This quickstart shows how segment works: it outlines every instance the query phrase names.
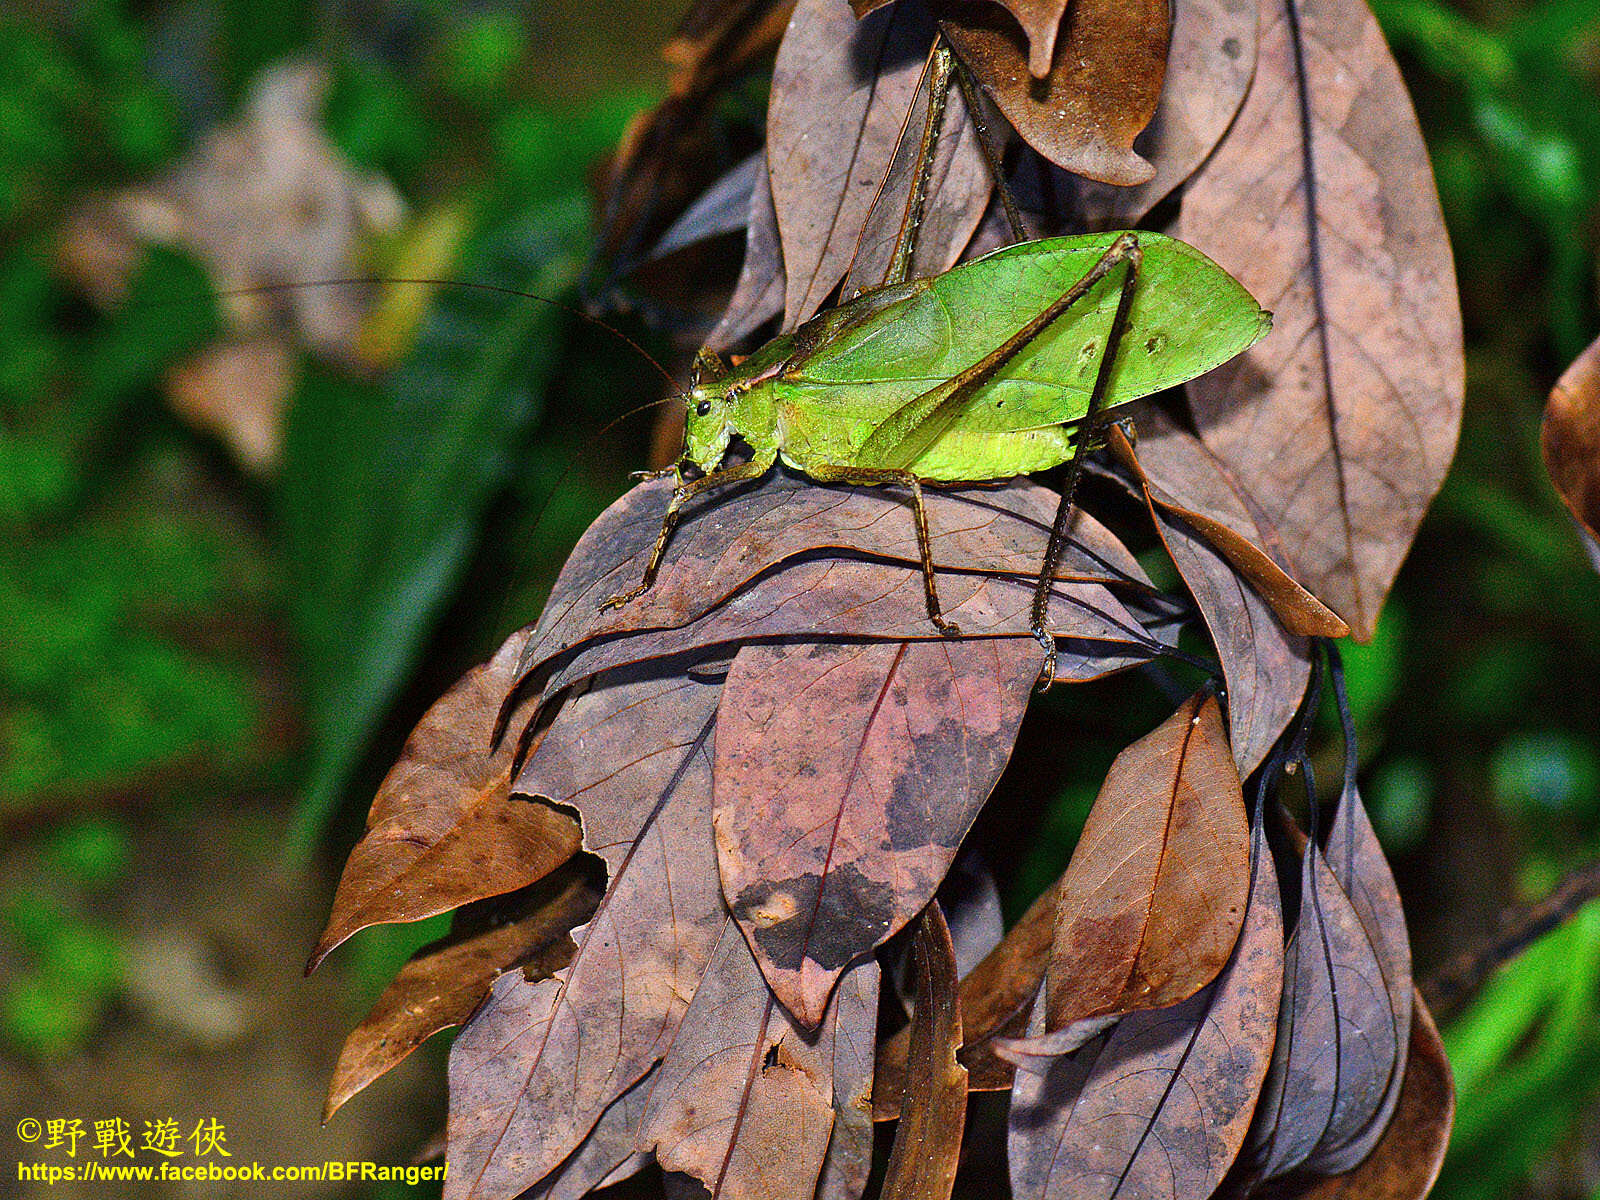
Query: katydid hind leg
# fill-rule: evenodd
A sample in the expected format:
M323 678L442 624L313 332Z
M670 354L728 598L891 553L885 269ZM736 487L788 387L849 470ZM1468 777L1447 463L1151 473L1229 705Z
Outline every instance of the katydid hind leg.
M955 80L960 89L982 153L999 197L1013 244L1030 240L1030 236L1003 169L1003 146L986 120L980 88L969 70L959 57L954 57Z
M748 462L714 472L688 482L681 482L675 489L663 516L659 531L639 584L630 590L606 597L599 604L601 611L619 608L649 591L656 578L672 533L675 528L684 506L691 499L713 488L758 478L771 468L775 460L775 455L754 458Z
M1135 233L1119 237L1107 251L1102 263L1116 255L1118 261L1127 263L1116 307L1085 414L1081 421L1035 589L1029 628L1044 649L1045 659L1038 682L1039 691L1048 690L1054 680L1057 662L1055 641L1047 626L1053 578L1066 542L1085 454L1106 394L1125 331L1142 261L1142 252Z
M909 195L883 284L887 286L905 282L911 274L939 139L943 126L954 67L954 56L947 42L940 35L935 41L925 73L929 91L928 109L918 148Z
M825 464L807 468L807 474L820 483L836 482L856 484L901 484L910 490L928 617L943 636L961 637L960 627L943 616L938 595L925 502L921 480L911 472L899 469Z

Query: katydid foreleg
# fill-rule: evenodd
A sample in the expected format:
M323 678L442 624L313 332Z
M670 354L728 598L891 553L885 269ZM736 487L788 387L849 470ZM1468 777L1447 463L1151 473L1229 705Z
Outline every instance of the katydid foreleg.
M772 468L776 458L775 454L755 457L747 462L708 474L676 487L662 520L659 531L639 584L630 590L612 595L601 601L600 608L604 610L620 607L646 593L654 583L668 543L684 505L691 499L715 487L756 479Z
M1039 691L1047 690L1054 681L1056 666L1056 644L1046 625L1053 577L1065 544L1084 456L1096 417L1103 403L1125 329L1142 259L1142 252L1134 235L1126 235L1113 243L1101 260L1108 270L1116 263L1106 263L1114 255L1127 264L1115 313L1110 327L1085 414L1082 418L1035 590L1030 626L1046 653L1039 680Z
M942 635L954 637L961 636L959 626L943 617L937 591L922 481L910 471L896 468L881 468L828 464L817 464L807 470L811 477L822 483L839 482L857 484L875 484L898 483L907 487L911 495L927 609L930 619Z

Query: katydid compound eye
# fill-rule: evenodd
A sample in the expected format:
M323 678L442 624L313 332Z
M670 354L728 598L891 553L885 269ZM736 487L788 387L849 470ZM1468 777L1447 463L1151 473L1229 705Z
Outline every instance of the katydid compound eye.
M708 400L701 400L696 407L696 414L701 417L708 416L712 409L712 403Z

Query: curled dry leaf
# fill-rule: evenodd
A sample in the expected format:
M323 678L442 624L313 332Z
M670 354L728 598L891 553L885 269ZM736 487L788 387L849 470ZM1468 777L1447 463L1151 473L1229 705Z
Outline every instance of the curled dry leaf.
M663 258L683 248L717 236L747 229L752 215L752 201L760 180L766 173L764 152L758 150L727 172L695 200L665 232L650 251L650 259Z
M921 572L915 568L845 560L801 562L761 581L703 617L679 629L656 631L589 645L561 663L545 682L547 694L607 667L721 648L730 652L741 642L765 638L908 640L942 640L927 616ZM1091 680L1147 661L1162 648L1106 589L1092 584L1058 584L1051 594L1050 625L1060 638L1056 678L1062 682ZM1038 644L1026 633L1034 586L1011 578L938 574L945 613L970 637L1003 637Z
M1038 646L1025 639L942 639L925 642L743 646L725 683L716 741L715 823L722 889L772 988L787 1008L807 1027L819 1021L834 983L846 966L896 932L928 904L1008 759L1039 668Z
M707 181L699 165L716 159L710 119L716 98L729 82L758 66L775 52L793 7L793 0L711 0L691 6L662 55L674 67L665 101L637 119L626 129L609 172L601 244L602 258L626 269L641 247L661 229L660 214L681 210Z
M1028 41L1028 63L1033 75L1042 78L1049 72L1054 57L1056 43L1063 17L1070 0L995 0L1013 15ZM859 18L888 4L892 0L851 0L851 7Z
M800 475L775 470L757 484L687 504L655 583L645 594L619 609L601 611L600 600L638 582L673 486L668 479L646 483L628 493L590 526L565 564L521 662L526 673L586 643L619 634L687 626L790 559L813 558L813 570L789 569L798 577L780 583L760 604L745 604L726 627L745 637L786 633L888 636L903 627L907 637L937 636L921 598L920 571L904 602L889 601L874 616L850 616L870 597L886 598L907 575L856 572L867 592L844 601L812 592L819 575L863 558L910 564L919 562L913 517L902 497L889 488L824 487ZM1025 480L998 487L928 491L926 497L934 562L941 568L941 596L952 613L987 586L989 573L1007 574L1029 597L1056 507L1055 493ZM1137 561L1102 525L1079 513L1057 578L1147 586ZM1064 636L1099 637L1091 628L1077 628L1071 611L1099 610L1118 623L1130 618L1108 593L1099 589L1065 589L1060 627ZM989 608L974 607L972 630L1026 635L1026 621L1011 620L1026 608L1002 588ZM777 613L799 595L807 598L790 613ZM820 626L818 613L850 624ZM849 581L829 579L828 590Z
M1355 785L1354 745L1347 748L1346 779L1325 849L1325 857L1334 876L1345 893L1375 953L1392 1018L1397 1056L1385 1095L1367 1127L1343 1141L1321 1147L1308 1160L1308 1168L1332 1175L1346 1171L1363 1161L1383 1135L1400 1099L1413 1020L1413 981L1406 923L1395 881Z
M917 976L915 1007L909 1029L908 1057L901 1117L892 1148L881 1195L884 1200L949 1200L959 1161L968 1090L967 1071L956 1059L963 1037L954 950L942 912L934 902L920 916L911 941Z
M995 1038L1022 1037L1045 971L1054 932L1059 885L1047 889L997 945L961 980L959 993L964 1039L958 1058L968 1070L969 1091L1010 1090L1015 1067L994 1053ZM898 1119L905 1080L910 1028L899 1031L880 1045L877 1056L872 1115L877 1122Z
M941 28L955 50L1019 135L1046 159L1081 176L1117 185L1138 185L1152 178L1154 167L1131 148L1155 111L1166 67L1170 22L1167 0L1077 0L1070 7L1046 74L1030 69L1031 56L1017 25L991 5L963 4L945 9Z
M1288 631L1301 636L1344 637L1350 632L1346 623L1291 576L1257 541L1279 548L1276 531L1262 529L1250 512L1248 504L1226 472L1202 443L1157 411L1149 419L1151 438L1142 438L1136 452L1119 429L1112 434L1114 449L1141 481L1152 503L1198 532L1265 599Z
M711 837L711 738L719 687L674 678L603 683L564 706L518 779L518 790L576 806L583 813L585 848L605 859L610 882L591 921L572 935L577 947L571 962L551 978L531 983L516 972L500 976L484 1006L457 1037L450 1056L449 1199L498 1200L516 1195L560 1164L588 1134L606 1108L665 1054L725 922Z
M1282 1200L1421 1200L1428 1195L1443 1165L1453 1123L1455 1098L1452 1075L1441 1037L1419 994L1414 996L1408 1063L1394 1116L1382 1138L1363 1161L1345 1174L1307 1180L1271 1193Z
M1020 1200L1102 1197L1186 1198L1210 1196L1240 1151L1270 1061L1283 963L1282 920L1278 888L1260 824L1253 833L1251 879L1244 924L1229 964L1212 984L1177 1006L1133 1013L1075 1054L1056 1057L1041 1071L1019 1071L1013 1092L1009 1142L1012 1193ZM1035 1036L1044 1032L1042 1005L1037 1006L1029 1029Z
M704 1183L713 1196L736 1200L759 1200L812 1194L824 1165L834 1119L833 1095L839 1023L847 1021L859 1041L863 1025L870 1030L876 1022L877 966L872 961L857 965L852 974L870 977L866 986L844 986L815 1032L800 1029L776 1002L735 923L728 921L670 1052L663 1062L636 1145L653 1149L664 1170L688 1173Z
M994 875L980 853L974 849L960 853L940 887L937 898L945 915L955 950L958 977L966 975L1001 943L1005 934L1002 902Z
M1159 536L1196 601L1216 649L1227 686L1229 725L1234 756L1241 776L1246 776L1261 763L1298 708L1310 678L1310 643L1286 628L1267 598L1269 592L1297 613L1324 614L1346 632L1342 622L1277 568L1264 552L1233 531L1235 526L1257 531L1248 511L1202 444L1155 409L1142 423L1137 458L1119 428L1110 431L1112 449L1137 479ZM1248 562L1252 574L1243 575L1235 560ZM1233 548L1232 556L1219 549L1220 544ZM1185 503L1175 502L1170 487Z
M866 1188L872 1167L874 1062L880 971L875 961L869 960L848 971L842 979L835 1003L833 1061L833 1127L816 1193L817 1200L859 1200Z
M935 33L930 17L915 5L897 4L857 21L846 5L835 0L800 0L777 55L768 116L768 162L786 272L785 329L791 329L816 312L847 271L876 192L887 172Z
M322 1118L325 1125L345 1102L400 1062L428 1038L467 1019L483 999L497 975L519 965L530 978L545 977L566 964L574 947L568 933L592 914L598 896L578 871L564 870L536 885L517 905L514 915L496 914L479 919L469 910L463 910L449 936L419 950L392 980L367 1015L346 1039L333 1074Z
M1241 788L1216 699L1201 692L1184 703L1164 724L1119 754L1106 777L1058 890L1055 928L1047 975L1046 1037L1086 1019L1175 1005L1211 982L1228 962L1241 928L1250 885L1250 839Z
M1257 0L1182 0L1174 5L1171 39L1164 82L1152 119L1135 143L1139 153L1151 163L1155 173L1143 184L1121 188L1084 180L1077 196L1086 221L1094 229L1132 228L1157 204L1189 177L1213 150L1236 115L1248 89L1256 64Z
M517 739L509 736L494 744L497 719L517 677L528 634L522 630L507 640L489 663L474 668L428 710L407 741L399 759L383 781L369 813L366 830L348 858L334 900L329 922L310 958L309 971L350 935L372 924L419 920L483 898L510 892L535 882L572 857L579 848L579 827L571 817L545 806L511 800L511 774Z
M1363 925L1318 848L1311 843L1303 855L1300 911L1286 954L1284 993L1271 1069L1251 1133L1252 1155L1259 1177L1271 1180L1308 1163L1316 1152L1341 1146L1365 1131L1382 1106L1399 1051L1381 966Z
M1566 507L1592 538L1600 536L1600 339L1590 345L1565 371L1554 388L1546 405L1541 433L1541 444L1547 469Z
M1274 332L1245 354L1189 385L1190 404L1201 437L1285 540L1292 574L1343 617L1358 638L1370 637L1386 593L1452 457L1460 421L1463 387L1462 336L1452 257L1425 149L1400 74L1363 0L1262 0L1257 70L1244 106L1221 144L1185 188L1179 235L1213 257L1275 313Z

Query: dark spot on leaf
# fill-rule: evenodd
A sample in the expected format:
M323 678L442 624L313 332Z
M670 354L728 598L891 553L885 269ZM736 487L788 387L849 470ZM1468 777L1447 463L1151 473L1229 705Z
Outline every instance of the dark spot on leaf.
M1224 40L1221 47L1223 54L1231 60L1237 60L1241 49L1238 38L1230 37Z
M866 876L851 862L837 865L822 882L814 873L788 880L754 884L744 889L731 904L736 917L751 930L762 951L779 969L797 970L807 957L828 971L840 969L873 945L890 924L894 913L894 888Z

